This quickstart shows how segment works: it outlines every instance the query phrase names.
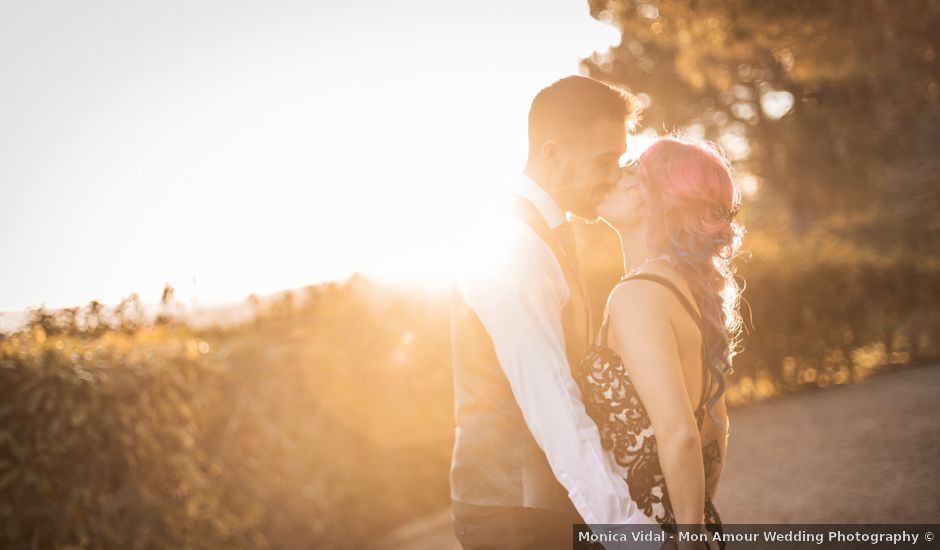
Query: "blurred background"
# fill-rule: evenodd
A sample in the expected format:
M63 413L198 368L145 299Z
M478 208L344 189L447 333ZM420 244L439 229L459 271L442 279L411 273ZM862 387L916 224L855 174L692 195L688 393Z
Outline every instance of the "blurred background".
M940 513L937 418L940 389L940 121L940 1L777 2L680 0L436 3L431 2L341 4L174 2L146 5L5 2L0 8L0 248L3 252L0 317L0 541L4 547L444 548L451 545L447 475L453 430L448 293L453 238L524 164L527 106L538 89L569 73L586 74L632 91L647 107L626 156L636 155L657 135L678 131L717 142L734 162L748 233L738 271L744 282L746 334L728 392L732 429L718 506L726 522L935 522ZM622 268L615 237L606 227L577 225L596 314Z

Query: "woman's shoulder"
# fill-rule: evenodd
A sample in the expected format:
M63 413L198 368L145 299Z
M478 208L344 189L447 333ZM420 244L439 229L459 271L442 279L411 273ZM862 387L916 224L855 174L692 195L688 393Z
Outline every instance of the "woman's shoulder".
M626 277L614 287L610 295L608 304L611 309L611 315L615 310L620 310L621 315L624 311L633 311L637 313L662 314L672 311L677 298L674 292L678 291L692 306L698 313L698 308L690 287L684 276L670 263L664 261L656 261L645 265L636 273ZM632 275L650 276L648 277L632 278ZM639 309L645 311L635 311Z

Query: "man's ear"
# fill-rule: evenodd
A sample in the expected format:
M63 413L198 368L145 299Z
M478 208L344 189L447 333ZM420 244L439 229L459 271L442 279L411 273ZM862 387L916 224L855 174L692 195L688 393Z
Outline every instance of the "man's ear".
M544 164L553 174L559 173L562 169L566 152L561 144L556 140L546 140L541 147L541 153Z

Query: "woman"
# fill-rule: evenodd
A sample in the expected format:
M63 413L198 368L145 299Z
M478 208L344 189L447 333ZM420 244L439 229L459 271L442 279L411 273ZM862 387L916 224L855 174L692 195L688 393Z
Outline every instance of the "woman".
M730 262L740 246L743 228L733 220L741 201L726 160L708 144L677 137L662 138L649 147L598 207L598 213L620 236L627 275L612 289L598 341L578 367L578 379L588 413L598 425L605 448L611 451L637 505L667 531L675 532L676 524L704 526L712 533L720 531L720 519L713 503L725 457L728 423L723 393L739 336L738 289Z

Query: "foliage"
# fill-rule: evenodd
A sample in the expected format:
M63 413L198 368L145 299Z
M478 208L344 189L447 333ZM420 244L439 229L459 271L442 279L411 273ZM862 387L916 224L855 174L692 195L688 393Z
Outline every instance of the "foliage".
M358 548L409 519L438 510L448 502L447 478L453 427L447 298L354 280L286 294L268 305L256 299L257 317L248 323L228 328L192 329L179 319L142 320L135 330L99 304L59 315L38 311L29 327L0 339L0 545L6 548L55 547ZM814 235L817 248L826 249L824 265L806 257L801 246L777 249L774 256L746 264L756 328L745 340L746 351L737 359L729 395L735 404L783 392L846 383L868 376L878 366L940 358L937 310L918 306L940 291L940 266L901 258L888 259L851 249L830 236ZM611 235L593 226L607 247L586 264L600 304L619 260ZM70 323L69 319L84 319L93 311L100 313L99 324Z
M130 547L142 543L146 546L179 546L186 538L205 543L217 538L235 540L253 535L251 504L230 498L224 482L225 472L215 465L206 442L206 417L217 409L218 392L212 391L219 371L202 352L205 343L188 334L157 327L142 329L129 335L113 330L87 340L64 334L49 336L38 322L30 330L3 340L0 358L0 426L0 512L4 547L37 545ZM211 485L219 490L205 491Z
M193 330L177 320L172 326L151 322L125 333L120 319L106 314L93 329L81 322L70 326L71 312L37 314L28 329L0 339L0 544L7 548L55 547L358 548L415 514L436 510L446 498L451 419L448 369L436 368L446 361L448 341L438 332L449 311L441 305L354 283L309 289L304 304L285 298L266 308L254 322L229 329ZM93 305L79 312L78 319L103 307Z
M784 204L791 229L801 233L834 217L851 220L861 217L862 228L892 213L904 212L916 232L928 232L935 251L939 229L926 204L940 205L940 190L936 184L937 158L940 151L940 83L937 76L937 53L940 49L940 2L934 0L823 2L800 0L785 3L741 0L591 0L592 15L615 24L622 31L621 45L604 54L597 54L584 64L592 75L627 87L648 100L644 124L653 130L685 128L721 143L738 162L739 171L756 175L772 201ZM924 239L910 239L902 232L902 240L888 239L887 246L916 244ZM912 204L925 206L912 218Z

